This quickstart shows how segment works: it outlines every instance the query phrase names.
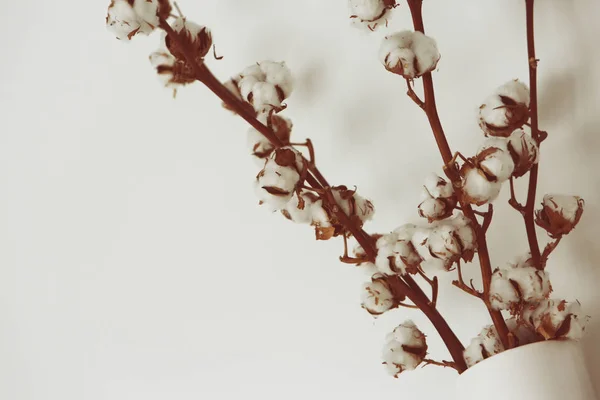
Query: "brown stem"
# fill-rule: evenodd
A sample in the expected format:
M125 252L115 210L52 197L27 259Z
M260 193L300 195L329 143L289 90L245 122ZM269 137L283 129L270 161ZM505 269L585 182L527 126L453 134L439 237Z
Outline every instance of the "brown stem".
M484 233L486 233L490 226L492 221L493 215L493 205L490 203L488 207L488 211L485 213L482 225L482 229Z
M448 361L443 361L439 362L431 359L424 359L423 362L424 363L423 367L430 365L445 367L456 369L458 370L458 369L455 364L455 363Z
M525 0L526 8L527 42L530 92L530 105L531 129L532 137L540 144L540 136L538 120L538 107L537 78L537 61L535 51L534 28L534 0ZM529 179L527 200L523 211L523 215L530 249L534 265L539 269L543 268L541 264L541 257L534 219L534 211L536 195L538 174L538 163L531 168L529 175Z
M488 300L492 274L492 268L487 245L485 232L482 230L470 205L461 203L461 207L466 217L471 221L476 234L478 245L478 254L484 289L484 302L505 348L510 348L509 337L509 331L501 312L493 310ZM444 162L449 168L455 169L456 167L453 161L453 154L449 146L441 124L437 110L433 82L431 72L422 75L425 98L425 111L430 124L437 144ZM422 4L423 0L407 0L411 13L415 30L425 33L422 12ZM450 174L455 177L458 175L454 169Z
M407 94L418 106L424 110L425 110L425 104L416 93L413 88L412 86L412 82L410 79L406 79L407 87Z
M478 298L482 299L483 295L475 289L473 283L471 279L470 286L465 283L463 278L462 269L460 261L457 264L458 280L451 283L455 286L466 292L468 294Z
M225 103L274 145L280 147L284 145L273 131L256 119L252 112L216 78L203 62L198 62L193 50L187 46L178 33L174 31L166 21L161 19L160 26L179 46L187 62L193 69L197 79L201 82ZM444 341L460 372L466 370L466 364L463 357L464 347L442 316L432 305L430 301L414 281L409 277L414 285L407 283L399 277L389 277L390 284L394 284L398 291L405 294L429 319ZM338 207L334 214L343 226L354 236L365 252L367 261L375 262L377 252L373 238L359 227ZM332 204L336 204L327 181L316 167L307 162L309 173L306 180L314 189L323 190L326 200Z

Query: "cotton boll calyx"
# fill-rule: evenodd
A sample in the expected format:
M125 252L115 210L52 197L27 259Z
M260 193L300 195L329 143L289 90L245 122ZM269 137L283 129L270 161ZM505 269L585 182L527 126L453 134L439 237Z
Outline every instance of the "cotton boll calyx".
M435 40L417 31L403 31L385 37L380 47L379 54L380 61L388 71L402 76L407 79L412 79L420 76L435 69L440 58Z
M199 25L184 18L179 17L172 25L173 30L178 33L177 40L174 40L167 34L164 39L166 47L175 58L187 62L183 49L184 48L191 50L197 62L201 63L204 58L212 46L212 36L210 30L204 26ZM180 48L180 44L185 47Z
M480 107L479 112L479 124L486 135L508 137L514 130L523 126L529 118L529 105L530 101L529 88L523 83L518 80L512 80L501 86L491 96L490 95Z
M275 150L266 162L264 167L257 176L256 183L256 190L261 204L265 204L274 210L279 210L283 209L292 197L304 169L303 160L301 154L291 147L283 147Z
M389 310L397 306L397 303L391 290L388 283L382 275L374 275L371 282L364 284L362 289L361 302L362 307L372 315L380 315Z
M159 18L167 19L171 11L171 6L169 1L165 0L114 0L109 4L106 20L107 28L120 40L129 41L138 33L149 35L159 24Z
M550 299L531 305L523 311L522 318L534 328L538 334L542 335L546 339L570 339L577 340L582 338L588 322L589 317L583 314L581 306L578 302L569 303L563 300Z
M264 125L271 129L275 135L279 138L284 145L288 145L290 140L291 132L293 125L292 121L285 117L269 112L265 112L258 114L257 119ZM248 145L255 159L260 166L264 165L264 161L271 153L275 147L266 137L253 127L248 129L247 140Z
M452 215L457 203L457 199L451 184L439 176L433 174L427 178L423 188L422 195L422 201L418 207L419 215L424 218L427 218L428 222L445 219Z
M506 139L498 138L491 138L484 141L477 154L471 161L491 180L498 182L503 182L509 179L512 175L515 168L515 164L512 156L508 149L508 142Z
M293 88L293 81L291 73L285 62L264 61L248 67L242 71L239 75L232 78L225 85L234 95L240 99L249 103L257 113L273 111L278 112L285 108L283 101L291 95Z
M492 356L503 352L505 349L500 339L496 329L492 324L484 328L477 337L473 338L469 346L464 350L464 358L468 367L471 367L480 362Z
M404 371L416 369L423 361L427 353L427 345L425 336L416 326L412 321L406 321L393 330L394 331L386 336L386 342L383 349L382 357L389 373L396 378Z
M582 215L584 208L585 201L578 196L564 195L553 195L549 194L544 196L542 203L542 209L536 211L536 224L546 230L551 237L556 238L569 233L576 227Z
M519 178L529 171L533 165L537 164L539 160L539 147L536 141L528 134L521 129L517 129L511 133L508 139L508 145L507 147L513 159L515 166L513 173L513 178Z
M481 205L491 202L497 198L501 190L502 183L495 180L495 178L487 176L484 171L471 164L464 164L461 169L460 172L462 179L461 185L462 185L460 196L462 197L462 200L470 204Z
M381 25L386 25L389 12L396 4L396 0L348 0L348 4L350 9L350 17L355 25L363 26L372 31L376 29Z

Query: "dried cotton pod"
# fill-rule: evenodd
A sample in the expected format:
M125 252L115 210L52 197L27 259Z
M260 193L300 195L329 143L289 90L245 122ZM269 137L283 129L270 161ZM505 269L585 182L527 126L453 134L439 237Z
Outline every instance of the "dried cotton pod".
M371 282L364 284L361 297L361 306L372 315L380 315L389 310L397 306L397 303L391 290L388 283L382 275L374 275Z
M394 329L394 331L386 336L386 341L382 353L383 363L391 375L397 378L399 374L404 371L416 369L423 361L427 353L427 345L425 335L416 326L412 321L406 321Z
M507 147L513 159L515 166L512 176L515 178L521 177L531 169L533 165L537 164L539 160L539 147L536 141L528 134L521 129L517 129L511 133L508 139L508 145Z
M442 220L451 216L457 203L457 198L451 184L439 176L433 174L427 178L423 188L422 195L422 201L418 207L419 215L427 219L430 223L437 220Z
M379 271L386 275L401 275L409 273L415 274L422 260L411 241L412 236L411 232L416 226L408 224L400 227L393 232L382 236L377 240L376 245L378 251L375 263Z
M150 34L159 24L159 18L167 19L171 12L171 6L169 0L112 0L108 8L106 19L106 23L108 30L115 35L118 40L129 41L137 34Z
M225 85L235 96L253 106L254 110L259 113L274 110L276 113L284 108L283 101L290 96L293 89L293 81L291 73L285 62L263 61L246 68L238 75L230 79Z
M256 191L261 203L266 205L275 210L279 210L284 209L292 197L297 185L300 181L301 176L304 166L301 154L291 147L283 147L275 150L266 162L264 167L257 176L256 185Z
M503 182L509 179L513 174L515 167L512 155L508 149L508 140L501 138L489 138L484 141L477 154L472 161L489 179L498 182Z
M504 268L495 270L493 274L490 289L490 303L493 308L497 310L504 310L519 311L526 303L535 302L539 302L547 298L550 294L552 290L547 271L539 270L532 265L521 265L509 264Z
M580 304L577 302L568 303L564 300L548 299L537 304L533 304L523 310L522 318L534 328L538 334L542 335L546 339L570 339L577 340L582 338L588 321L589 317L583 314Z
M501 190L502 183L496 180L496 178L487 176L483 170L471 164L465 163L460 170L462 180L461 184L462 186L460 195L464 201L470 204L481 205L491 202L497 198Z
M264 125L270 128L285 146L289 144L293 124L291 120L287 118L272 112L263 112L258 114L257 119ZM263 166L266 158L268 158L275 147L266 137L253 127L249 127L247 135L247 142L254 158L259 166Z
M440 58L435 40L417 31L402 31L384 38L379 51L379 57L381 62L388 71L402 76L407 79L412 79L420 76L435 69Z
M542 203L542 209L536 211L536 224L546 230L551 237L557 238L572 231L578 223L582 215L584 208L584 200L577 196L565 195L553 195L549 194L544 196Z
M381 25L386 25L389 12L396 4L396 0L348 0L348 3L350 11L350 17L355 25L362 26L367 28L372 31Z
M518 80L512 80L496 89L494 93L488 97L480 107L479 112L479 125L487 136L497 136L508 137L514 130L523 126L529 118L529 107L530 99L529 88L523 83Z
M502 353L505 349L500 339L496 329L493 325L488 325L482 330L478 336L472 339L470 345L464 350L464 358L468 367L471 367L480 362L496 354Z
M199 25L184 18L178 17L172 25L173 30L178 33L178 41L173 41L168 34L164 38L165 46L174 57L179 60L186 61L186 58L182 50L179 46L179 41L188 48L193 50L196 57L196 62L201 62L212 46L212 35L209 29L204 26Z

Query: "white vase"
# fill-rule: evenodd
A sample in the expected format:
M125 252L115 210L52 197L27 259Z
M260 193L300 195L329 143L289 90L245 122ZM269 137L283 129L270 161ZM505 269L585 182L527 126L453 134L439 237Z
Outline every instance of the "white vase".
M458 377L456 400L597 400L595 392L588 372L585 365L582 349L578 343L573 341L547 341L527 345L498 354L472 367Z

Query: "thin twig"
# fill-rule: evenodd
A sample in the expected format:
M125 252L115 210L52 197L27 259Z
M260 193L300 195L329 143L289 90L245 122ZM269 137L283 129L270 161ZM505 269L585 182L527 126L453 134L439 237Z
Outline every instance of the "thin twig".
M526 6L526 18L527 40L529 74L531 130L532 136L538 143L541 143L538 120L538 104L537 81L537 66L538 62L535 52L534 23L534 0L525 0ZM543 268L541 264L541 256L534 219L534 211L536 195L538 174L538 165L536 162L531 169L529 175L528 193L523 215L525 223L527 235L533 263L539 269Z
M432 365L444 367L456 369L458 372L459 370L454 362L447 361L443 361L439 362L434 360L428 359L424 359L423 362L424 363L423 368L429 365Z
M412 84L412 80L411 80L407 78L406 80L407 86L408 91L407 92L408 97L410 97L418 106L424 110L425 110L425 104L419 97L414 90Z
M437 302L439 289L439 284L437 276L432 279L427 276L420 266L416 268L418 273L431 287L432 291L431 302L435 308L437 306Z
M548 243L544 249L541 255L541 268L545 268L550 255L556 248L562 239L563 236L561 235L552 242Z
M491 224L493 215L493 205L490 203L488 206L488 211L485 213L484 218L482 225L482 229L484 233L487 233L488 229Z
M461 265L460 260L457 264L458 280L452 282L454 286L455 286L466 292L468 294L481 299L483 298L483 294L475 289L473 284L473 280L470 281L470 286L465 283L463 277Z
M523 215L524 215L525 211L525 207L521 204L520 204L516 198L514 184L514 178L511 176L509 180L510 190L510 198L508 201L509 205L511 205L514 209L518 211Z

